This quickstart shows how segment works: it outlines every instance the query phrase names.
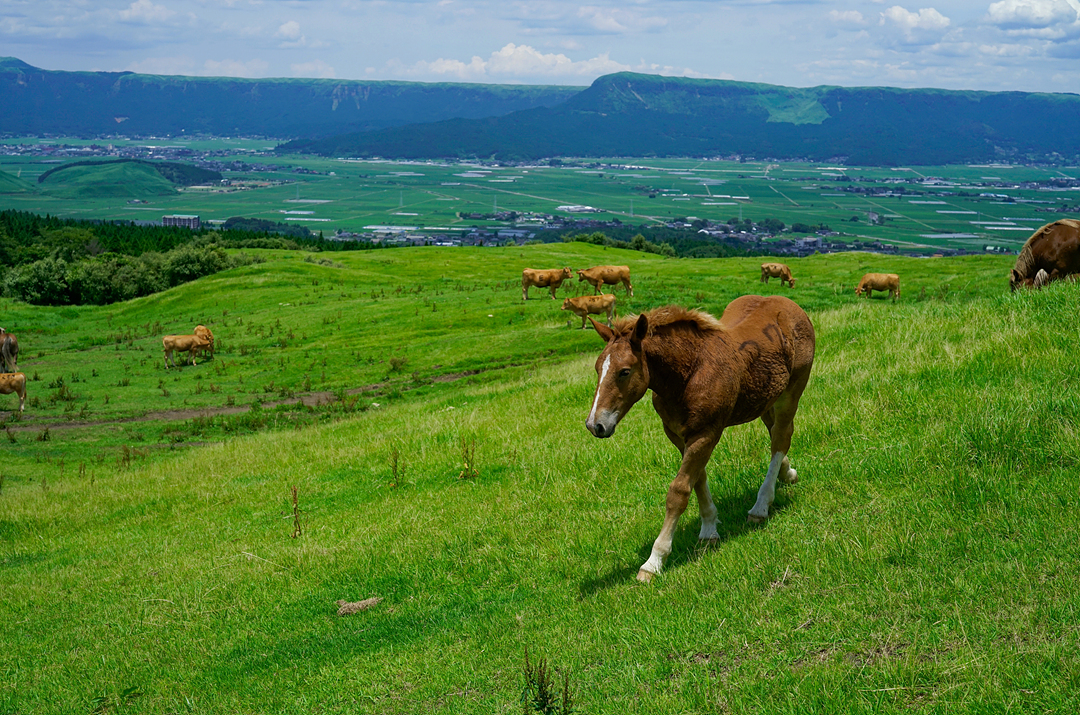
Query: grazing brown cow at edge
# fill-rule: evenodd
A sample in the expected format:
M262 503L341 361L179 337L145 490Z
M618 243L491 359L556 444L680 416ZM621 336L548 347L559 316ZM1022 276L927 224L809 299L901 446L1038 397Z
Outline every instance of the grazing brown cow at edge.
M8 332L4 329L0 327L0 357L7 372L12 373L17 372L17 359L19 350L18 341L15 335Z
M1062 219L1041 227L1026 241L1019 254L1009 279L1010 290L1014 291L1020 287L1041 287L1052 281L1061 280L1080 272L1080 221L1072 219Z
M171 335L163 337L163 344L166 369L169 369L171 361L174 368L176 364L173 360L173 353L189 353L190 361L190 365L195 365L195 355L196 351L208 347L209 343L206 339L197 335Z
M552 300L556 300L556 290L561 286L563 281L572 277L572 271L568 266L561 269L524 269L522 275L522 284L523 300L528 300L528 288L534 286L542 288L548 286Z
M790 288L794 288L795 281L792 277L790 269L787 265L780 263L763 263L761 266L761 276L760 281L767 284L770 277L779 278L782 285L785 281Z
M595 437L610 437L631 407L651 389L653 406L661 418L666 435L682 455L681 465L667 492L665 521L648 560L639 568L638 579L647 582L660 571L670 550L677 522L687 506L691 490L696 493L701 519L699 540L718 540L716 509L708 487L705 468L725 428L760 418L771 436L771 458L766 476L747 518L754 523L767 520L778 480L791 484L798 478L788 459L796 411L809 378L815 351L815 333L809 318L799 306L783 296L743 296L730 303L719 320L705 313L669 306L619 321L612 330L593 320L594 327L607 344L595 363L599 381L586 427Z
M596 266L591 268L577 271L579 282L586 281L594 287L595 293L602 293L601 287L606 284L615 286L621 283L625 286L628 296L633 296L633 291L630 279L630 270L628 266Z
M855 292L858 297L865 293L870 299L873 290L883 291L887 291L895 302L900 296L899 279L898 274L867 273L861 279Z
M200 353L204 355L208 354L212 357L214 353L215 341L212 331L205 326L200 324L195 327L193 334L202 338L208 342L208 346L205 348L196 348Z
M7 394L16 393L19 398L19 411L23 413L26 395L26 378L24 373L18 372L12 373L0 374L0 394Z
M581 329L585 329L586 318L590 314L607 314L607 326L611 326L615 311L616 298L614 294L601 294L603 295L583 296L566 298L563 303L561 309L571 311L582 319Z

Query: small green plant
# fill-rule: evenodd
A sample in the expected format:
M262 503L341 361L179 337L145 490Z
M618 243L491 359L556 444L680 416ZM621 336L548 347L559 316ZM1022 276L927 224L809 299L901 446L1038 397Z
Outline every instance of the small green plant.
M96 715L108 713L115 710L123 709L132 704L132 703L143 694L137 686L133 686L124 689L118 693L109 691L108 689L103 690L101 694L97 696L90 701L90 712Z
M389 361L390 367L391 372L400 372L404 368L408 361L406 357L391 357Z
M475 453L475 440L466 440L463 436L460 439L460 446L462 455L463 469L458 476L459 479L474 479L479 476L479 472L476 466Z
M560 694L554 672L549 668L546 659L542 657L534 666L530 661L528 650L526 646L523 673L524 683L521 698L525 715L536 713L544 715L571 715L573 708L569 685L569 674L564 671L561 692Z

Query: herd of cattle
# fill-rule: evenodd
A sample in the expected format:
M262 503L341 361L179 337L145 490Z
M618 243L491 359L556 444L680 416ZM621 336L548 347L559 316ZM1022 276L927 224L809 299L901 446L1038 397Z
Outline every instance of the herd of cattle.
M1080 220L1062 219L1041 227L1025 242L1010 273L1008 286L1014 291L1020 287L1039 288L1057 280L1076 280L1080 275ZM579 282L586 282L594 287L594 294L564 299L562 309L581 317L584 330L588 315L605 315L609 326L615 318L616 296L603 293L603 285L624 286L628 296L634 296L629 266L596 266L577 271ZM26 376L16 370L19 346L15 335L0 327L0 360L3 370L0 374L0 395L18 394L20 413L24 410L26 395ZM170 335L163 338L164 357L167 369L177 366L172 356L177 353L187 353L192 366L198 354L214 354L214 335L205 325L197 325L191 335ZM525 269L522 274L522 298L527 301L529 287L548 288L552 299L556 300L556 290L574 274L569 267L547 270ZM886 291L894 301L900 298L899 275L867 272L861 279L855 291L857 296L869 295L874 291ZM770 278L777 278L790 288L794 288L796 280L787 264L768 262L761 265L761 283L767 283Z

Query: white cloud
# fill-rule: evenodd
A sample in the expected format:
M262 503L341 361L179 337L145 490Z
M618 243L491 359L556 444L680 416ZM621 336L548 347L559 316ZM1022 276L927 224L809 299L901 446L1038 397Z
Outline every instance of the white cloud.
M204 64L204 75L212 76L254 78L266 76L269 66L267 62L257 59L245 62L227 59L222 61L206 60Z
M1006 29L1047 28L1055 25L1076 24L1079 12L1066 0L1001 0L990 5L985 19L987 23Z
M582 20L597 32L607 34L621 34L631 32L653 31L667 26L668 22L665 18L654 16L644 16L639 13L621 8L615 8L591 6L582 6L577 13L577 17Z
M835 24L845 26L853 26L860 27L866 25L867 21L859 11L855 10L839 11L833 10L829 12L829 17Z
M127 9L119 11L119 17L123 20L133 22L159 23L168 20L176 14L175 12L162 5L155 5L149 0L136 0Z
M315 60L310 62L294 64L290 66L294 77L332 79L336 78L336 74L334 68L321 60Z
M950 25L950 19L944 16L934 8L922 8L916 12L912 12L900 6L893 6L881 13L881 25L889 21L906 31L921 30L943 30Z
M289 41L295 41L303 39L303 34L301 33L299 24L295 21L290 20L279 27L274 36Z

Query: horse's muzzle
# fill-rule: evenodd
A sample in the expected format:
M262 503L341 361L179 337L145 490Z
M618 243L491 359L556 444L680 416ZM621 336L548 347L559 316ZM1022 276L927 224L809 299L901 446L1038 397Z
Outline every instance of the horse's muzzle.
M596 438L606 438L612 436L618 423L618 417L617 413L611 412L603 412L594 420L587 420L586 427Z

